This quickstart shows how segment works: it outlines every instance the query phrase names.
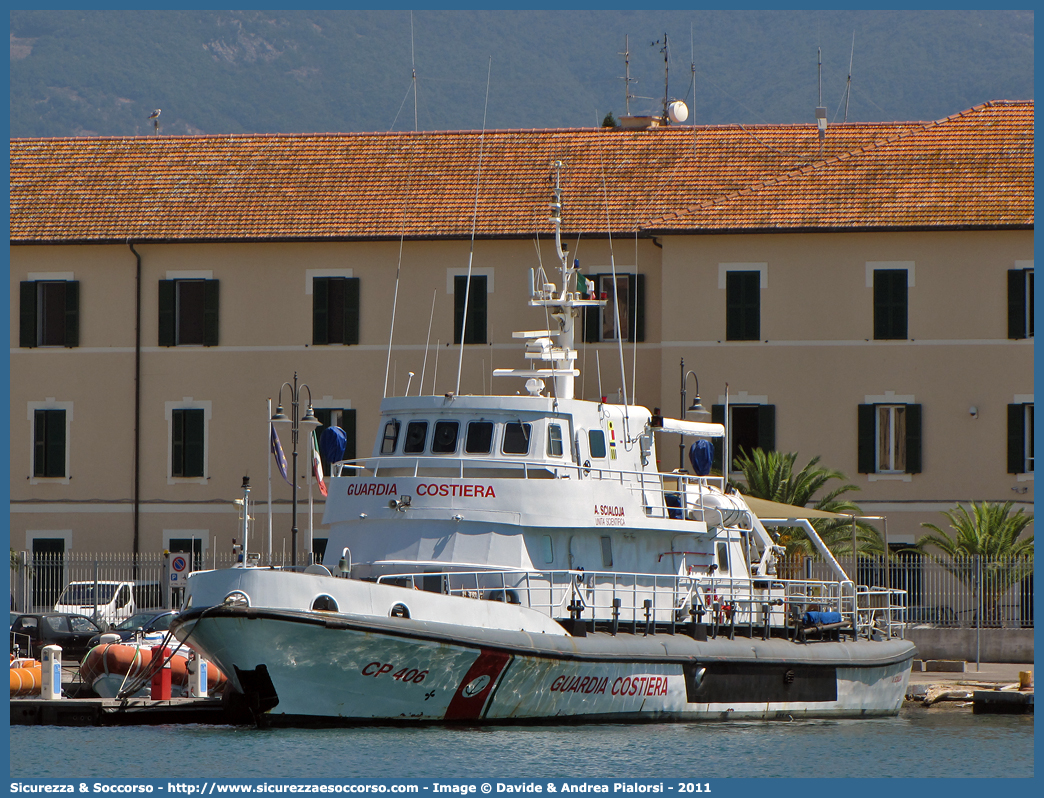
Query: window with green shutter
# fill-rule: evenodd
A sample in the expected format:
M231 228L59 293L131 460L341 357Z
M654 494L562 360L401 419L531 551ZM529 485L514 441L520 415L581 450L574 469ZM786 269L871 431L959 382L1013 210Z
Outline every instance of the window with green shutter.
M906 269L877 269L873 271L874 285L874 340L903 340L908 338L908 273Z
M26 348L50 346L59 347L77 347L79 343L79 281L69 280L51 281L24 281L20 283L20 310L19 345Z
M1008 404L1008 420L1007 473L1017 474L1034 473L1034 404Z
M313 345L341 344L350 345L359 344L360 326L360 279L349 277L315 277L313 281Z
M487 277L483 275L472 275L470 285L470 291L468 291L468 279L466 275L454 275L454 344L461 343L462 330L465 344L487 344ZM464 324L465 300L467 304L467 324Z
M776 450L776 406L771 404L730 404L728 430L730 455L732 462L731 471L737 471L736 460L743 456L749 457L755 448L759 448L767 452ZM715 439L712 468L721 473L723 459L723 441ZM716 404L711 407L711 423L725 424L724 405Z
M1008 272L1008 339L1022 339L1034 337L1034 269L1015 269Z
M219 334L219 281L208 279L176 279L159 281L158 300L158 342L160 346L178 346L191 345L218 346Z
M761 275L760 271L742 271L736 270L726 272L726 340L760 340L760 295Z
M858 406L858 428L857 461L859 473L899 474L921 473L922 468L922 406L918 404L867 404Z
M608 300L604 307L583 307L581 324L584 342L617 341L615 313L619 307L621 335L628 342L643 342L645 338L645 274L623 273L617 272L616 285L620 291L617 299L612 274L603 273L585 276L594 287L597 297Z
M172 410L171 443L172 460L170 473L174 477L197 478L205 477L205 439L204 409L199 408L176 408Z
M66 478L66 411L62 409L36 409L34 413L34 447L33 472L35 477L54 478Z

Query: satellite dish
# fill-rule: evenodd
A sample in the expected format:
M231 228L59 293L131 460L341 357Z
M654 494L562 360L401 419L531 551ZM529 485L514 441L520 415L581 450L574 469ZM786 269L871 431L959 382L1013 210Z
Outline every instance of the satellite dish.
M667 110L668 116L671 122L676 124L684 122L688 117L688 109L684 102L680 101L673 101L668 105Z

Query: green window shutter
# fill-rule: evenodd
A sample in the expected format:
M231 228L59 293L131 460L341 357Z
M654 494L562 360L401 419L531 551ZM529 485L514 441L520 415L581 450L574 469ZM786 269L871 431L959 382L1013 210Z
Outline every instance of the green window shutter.
M33 429L34 441L33 474L36 477L42 477L46 476L46 463L47 455L46 444L47 440L46 429L46 411L42 410L34 410L34 425Z
M78 324L79 306L79 281L67 281L65 287L66 306L65 311L65 346L70 348L79 346Z
M463 325L465 298L465 294L467 282L466 276L458 275L454 275L454 344L460 344Z
M66 453L66 410L46 410L46 433L47 437L46 470L45 477L65 477Z
M725 440L723 439L715 439L712 441L714 449L712 463L712 469L722 473L723 453ZM711 422L717 424L725 424L725 406L722 404L713 404L711 408Z
M19 346L25 348L32 348L37 346L37 285L35 281L21 281L20 286L20 329Z
M876 469L876 409L874 404L860 404L858 408L858 473L874 473Z
M1025 406L1021 404L1008 404L1007 409L1007 473L1018 474L1025 472Z
M921 473L922 469L922 405L918 404L905 405L906 411L906 473Z
M1008 339L1021 339L1026 338L1026 283L1025 270L1017 269L1008 271Z
M776 409L774 405L762 405L758 407L758 447L767 452L776 450Z
M589 306L583 308L582 321L583 328L582 330L584 343L596 343L600 341L601 319L601 308L597 306ZM600 296L596 287L600 285L600 279L601 275L591 275L589 280L592 281L596 288L595 294L596 298Z
M628 306L629 328L627 332L627 341L632 342L644 342L645 338L645 274L635 274L630 276L628 283Z
M344 409L342 412L342 422L341 427L344 431L346 436L345 449L343 459L348 460L357 458L356 445L356 409Z
M328 345L328 300L329 278L318 278L313 278L313 345Z
M184 410L175 408L172 412L171 445L172 456L171 469L171 476L178 477L184 476Z
M219 341L219 280L205 280L204 285L204 346L217 346Z
M176 288L174 280L160 280L158 296L158 346L175 346L175 300Z
M184 477L204 477L204 409L186 409L184 412L185 416L184 431L184 448L185 470Z
M346 278L344 282L344 331L343 344L348 345L358 345L360 338L360 278Z

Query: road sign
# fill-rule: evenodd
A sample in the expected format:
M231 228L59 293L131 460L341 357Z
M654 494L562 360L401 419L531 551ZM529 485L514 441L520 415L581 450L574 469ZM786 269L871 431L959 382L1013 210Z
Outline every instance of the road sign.
M172 586L184 586L187 580L187 576L190 570L187 556L176 555L171 558L171 562L170 582Z

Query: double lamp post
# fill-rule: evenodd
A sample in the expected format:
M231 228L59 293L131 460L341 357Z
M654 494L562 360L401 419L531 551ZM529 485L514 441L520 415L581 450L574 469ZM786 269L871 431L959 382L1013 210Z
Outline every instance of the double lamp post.
M297 516L297 473L299 433L303 423L309 431L322 424L313 414L310 387L303 383L299 384L296 370L292 385L285 381L280 388L276 412L271 419L272 423L290 423L292 434L292 539L291 566L297 566L298 533ZM291 416L285 415L283 405L283 388L290 388L291 408ZM302 389L307 391L308 397L306 413L303 418L299 418L300 402Z

